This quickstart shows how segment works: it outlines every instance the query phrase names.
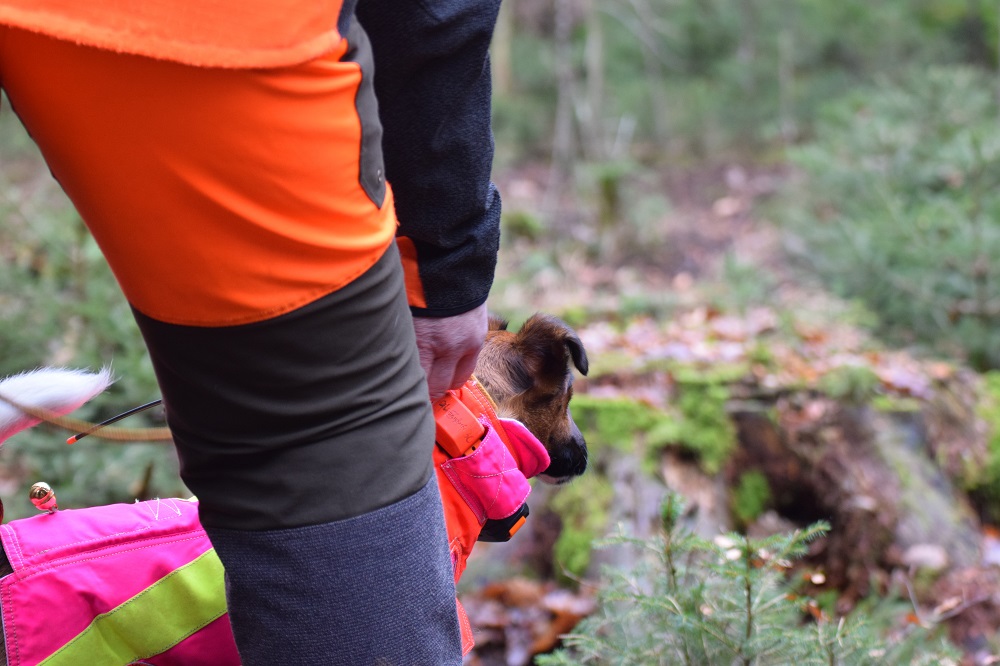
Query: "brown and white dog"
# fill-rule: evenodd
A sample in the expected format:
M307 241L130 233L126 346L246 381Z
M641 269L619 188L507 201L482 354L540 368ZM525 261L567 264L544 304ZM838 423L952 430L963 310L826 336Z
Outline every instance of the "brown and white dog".
M500 417L518 420L543 443L550 456L550 465L540 477L550 483L562 483L585 472L587 464L587 450L584 438L571 416L569 404L573 394L574 368L586 376L589 366L586 352L576 332L558 318L535 313L516 334L507 330L507 321L498 317L491 317L487 337L476 365L475 375L497 405L497 412Z

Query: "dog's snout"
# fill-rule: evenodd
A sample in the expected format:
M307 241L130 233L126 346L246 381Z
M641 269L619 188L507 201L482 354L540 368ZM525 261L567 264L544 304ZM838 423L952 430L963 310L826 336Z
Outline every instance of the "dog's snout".
M541 475L544 481L551 483L563 483L585 472L588 462L588 453L585 439L574 422L570 421L570 430L569 437L564 441L553 444L550 451L550 465Z

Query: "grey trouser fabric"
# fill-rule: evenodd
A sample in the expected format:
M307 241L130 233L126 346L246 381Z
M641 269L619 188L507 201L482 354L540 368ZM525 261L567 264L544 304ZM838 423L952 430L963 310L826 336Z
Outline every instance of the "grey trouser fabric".
M462 663L459 629L441 502L436 481L432 479L424 488L405 500L361 516L321 525L270 531L242 531L208 527L209 535L222 561L235 566L227 576L227 593L241 657L245 666L457 666Z

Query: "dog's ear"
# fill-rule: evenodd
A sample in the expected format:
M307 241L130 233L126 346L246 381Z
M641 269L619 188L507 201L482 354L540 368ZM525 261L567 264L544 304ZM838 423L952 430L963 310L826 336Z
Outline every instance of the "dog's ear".
M488 331L506 331L508 327L509 323L505 318L494 314L489 314L488 319Z
M569 352L575 367L582 375L586 376L589 369L589 364L585 349L576 332L563 322L565 328L566 336L564 340Z
M555 317L541 314L535 314L527 320L518 333L515 341L515 345L527 363L534 366L532 374L550 381L562 382L567 371L567 352L574 365L582 374L586 374L589 368L586 353L578 336L566 323Z

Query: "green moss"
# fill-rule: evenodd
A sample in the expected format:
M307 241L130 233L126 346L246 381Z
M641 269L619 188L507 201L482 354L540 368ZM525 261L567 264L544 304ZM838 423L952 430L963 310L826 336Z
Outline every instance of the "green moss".
M544 226L541 220L535 215L527 211L521 210L516 210L512 211L504 211L501 218L502 225L505 236L516 238L524 238L530 240L536 240L541 237L544 231Z
M767 368L773 368L776 364L776 360L774 354L769 345L761 341L757 341L747 354L748 361L752 364L757 365L761 365Z
M568 578L576 579L584 574L590 563L593 541L602 535L608 521L609 508L613 499L613 488L606 478L598 474L588 474L563 487L552 499L550 506L561 517L563 524L560 534L553 548L553 558Z
M982 396L977 409L978 414L986 423L988 428L987 453L987 463L976 470L969 470L967 485L972 493L978 498L986 514L991 520L1000 521L1000 371L992 371L984 374Z
M559 316L570 326L574 328L580 328L591 321L591 314L589 310L585 305L575 304L566 307L559 312ZM594 375L594 365L593 361L599 360L604 355L603 353L597 358L592 360L590 371L591 378L599 375Z
M593 541L597 538L597 534L564 526L553 548L553 556L554 560L560 568L562 577L568 579L578 579L587 571L592 555Z
M681 415L677 443L684 447L697 453L702 466L707 473L714 474L720 470L736 444L736 430L726 410L726 405L730 397L728 385L712 383L689 383L680 387L676 405Z
M661 409L630 398L600 398L578 393L573 402L574 419L587 440L595 464L590 472L558 492L550 506L562 517L563 529L554 547L554 558L570 578L582 575L590 564L591 544L606 527L613 492L609 482L601 475L599 462L603 453L618 451L633 451L639 444L649 453L656 453L668 446L678 446L695 453L706 473L715 474L720 470L736 444L736 431L726 409L731 394L725 382L745 371L730 367L719 373L703 373L694 368L685 368L680 381L675 374L678 387L674 403ZM743 497L739 502L750 514L761 511L769 499L770 491L762 477L755 481L751 476L742 491Z
M671 359L651 361L649 368L665 370L670 373L677 384L727 384L736 382L745 378L750 371L750 364L746 362L738 362L730 363L720 362L709 365L681 363Z
M837 400L859 404L869 402L875 395L881 383L877 375L867 366L843 365L832 369L819 379L819 389L832 398Z
M653 454L668 446L679 446L694 453L707 473L714 474L720 470L736 444L736 430L725 408L731 395L728 386L703 376L689 375L698 380L679 383L676 402L668 408L658 409L647 404L625 398L603 399L580 395L574 398L573 409L574 419L595 452L605 448L630 451L640 439L649 453Z
M572 410L574 420L584 435L589 447L593 449L608 448L627 451L632 449L636 437L652 428L660 417L656 409L646 404L627 398L602 399L589 396L585 394L579 394L573 397Z
M675 445L684 441L686 431L683 419L677 418L665 412L661 412L646 432L646 442L652 452L656 452L668 446Z
M739 523L744 527L758 518L769 507L772 497L771 490L767 479L763 473L757 470L751 470L741 475L736 485L732 490L731 499L731 507L732 513Z
M622 350L607 350L598 355L591 360L588 376L591 380L610 375L618 375L624 369L632 368L637 366L636 360L633 356ZM563 316L568 323L570 321L564 313ZM577 404L574 399L574 406Z
M721 469L736 444L736 431L726 408L730 398L729 384L742 380L751 371L748 363L720 363L708 366L667 362L664 367L671 375L677 387L673 413L667 418L657 420L649 434L650 446L661 448L668 445L678 445L696 454L706 473L715 474Z
M878 411L886 413L919 413L923 407L920 401L913 398L880 394L873 397L871 401L871 406Z

